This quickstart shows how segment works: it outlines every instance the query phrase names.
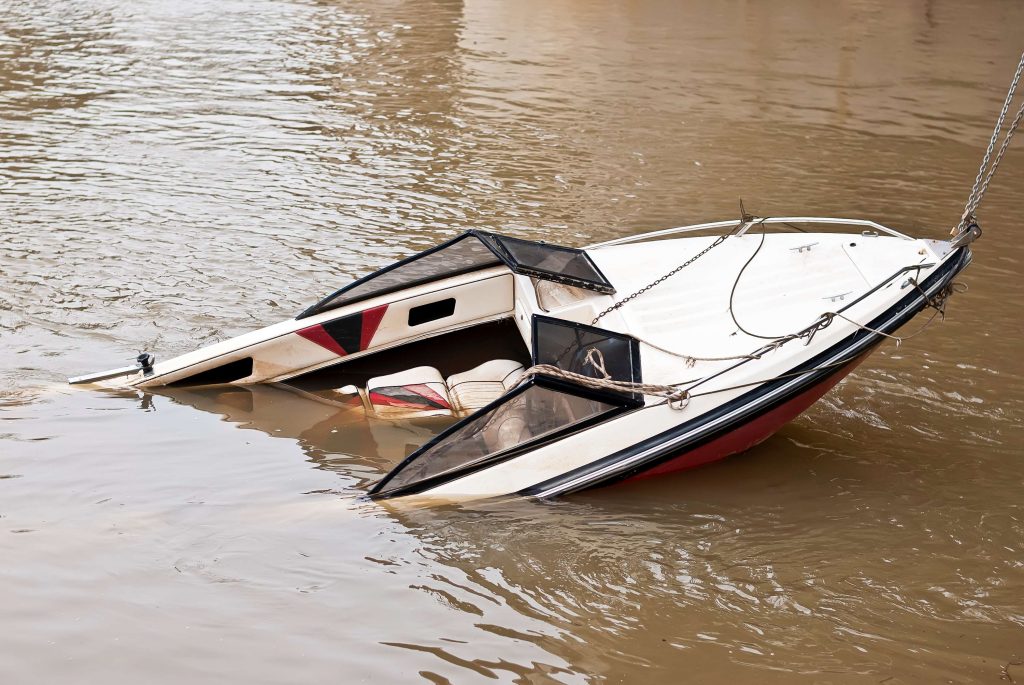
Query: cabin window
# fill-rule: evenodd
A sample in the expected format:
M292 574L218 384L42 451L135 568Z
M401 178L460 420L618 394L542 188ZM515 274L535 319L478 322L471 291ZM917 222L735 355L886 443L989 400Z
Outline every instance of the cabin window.
M448 317L452 316L455 312L456 302L455 297L442 300L414 307L409 310L408 317L408 325L411 327L420 325Z

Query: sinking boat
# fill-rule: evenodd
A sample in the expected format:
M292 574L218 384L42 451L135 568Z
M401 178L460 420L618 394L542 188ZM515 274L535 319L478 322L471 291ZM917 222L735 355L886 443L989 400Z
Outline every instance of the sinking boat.
M361 411L377 422L441 416L451 425L407 456L369 490L370 497L460 500L515 495L549 498L623 480L691 468L751 448L803 412L923 309L940 312L956 276L971 260L969 243L981 233L974 225L950 241L916 239L871 221L804 217L760 218L745 215L737 220L656 231L577 249L474 230L352 282L288 320L162 362L143 354L136 365L72 379L73 383L100 383L141 389L219 384L287 384Z
M949 240L916 239L873 221L814 217L755 218L741 209L741 219L656 231L577 249L474 230L350 283L289 320L160 363L146 352L131 366L69 379L71 383L96 383L141 389L217 385L285 384L326 405L331 420L349 422L354 411L376 422L449 419L452 424L405 457L368 491L376 499L464 500L509 495L549 498L615 482L695 467L753 447L811 406L887 339L899 341L922 331L943 312L956 276L971 262L970 244L982 234L975 216L1016 129L1024 119L1024 102L1010 120L1006 119L1024 71L1023 52L962 215ZM925 308L934 310L921 329L901 337L895 333Z

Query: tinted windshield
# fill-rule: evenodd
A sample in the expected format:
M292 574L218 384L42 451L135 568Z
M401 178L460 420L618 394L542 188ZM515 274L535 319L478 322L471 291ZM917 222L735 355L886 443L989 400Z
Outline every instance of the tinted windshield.
M615 404L589 399L538 385L528 385L523 389L510 395L498 406L480 412L457 425L449 432L411 456L374 489L371 494L389 496L447 473L456 472L531 442L540 443L584 421L618 408Z
M616 292L611 284L599 270L586 252L579 249L491 234L482 234L482 239L489 241L495 246L495 252L503 256L513 271L609 294Z
M603 293L614 293L614 289L585 252L581 250L512 238L479 231L471 231L452 240L386 267L342 288L299 314L296 318L300 319L358 301L408 288L417 285L505 263L514 272L567 284Z
M346 304L410 287L415 285L496 265L501 263L490 248L473 235L468 233L453 240L385 268L341 289L303 312L298 319L342 306Z

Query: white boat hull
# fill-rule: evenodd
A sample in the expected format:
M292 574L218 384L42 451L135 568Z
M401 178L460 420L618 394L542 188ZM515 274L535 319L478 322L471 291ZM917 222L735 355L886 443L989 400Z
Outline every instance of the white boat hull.
M867 233L766 233L762 222L749 221L712 246L715 236L685 237L685 229L591 247L584 252L593 272L614 285L616 292L589 292L499 263L415 284L287 321L168 360L116 379L119 385L140 388L217 383L245 384L294 381L327 369L343 372L365 359L398 358L414 345L499 321L515 323L525 353L535 342L538 317L589 330L591 323L637 342L644 383L684 388L689 398L684 408L650 395L574 427L559 429L556 438L532 439L467 462L395 488L374 488L374 496L429 500L463 500L512 494L552 497L637 476L656 475L702 464L754 446L810 406L907 321L941 295L970 259L969 249L946 242L911 239L888 229ZM468 418L413 456L422 460L468 422ZM652 289L643 288L661 274L672 274ZM409 465L403 462L383 483Z

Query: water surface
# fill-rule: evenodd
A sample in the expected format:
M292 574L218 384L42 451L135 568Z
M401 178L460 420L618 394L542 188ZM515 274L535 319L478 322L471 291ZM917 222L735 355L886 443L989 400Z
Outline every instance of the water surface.
M426 421L375 434L304 396L274 388L147 395L68 389L64 376L119 365L145 348L164 358L289 316L358 275L472 227L579 245L650 229L737 216L739 197L756 214L861 215L924 237L941 237L958 218L1022 44L1024 8L1019 2L716 2L250 1L0 0L0 661L0 682L648 682L994 682L1023 679L1024 585L1024 363L1021 359L1024 151L1012 149L982 208L984 237L945 322L900 347L888 344L812 410L754 451L701 470L545 503L401 511L360 498L403 449L437 430Z

